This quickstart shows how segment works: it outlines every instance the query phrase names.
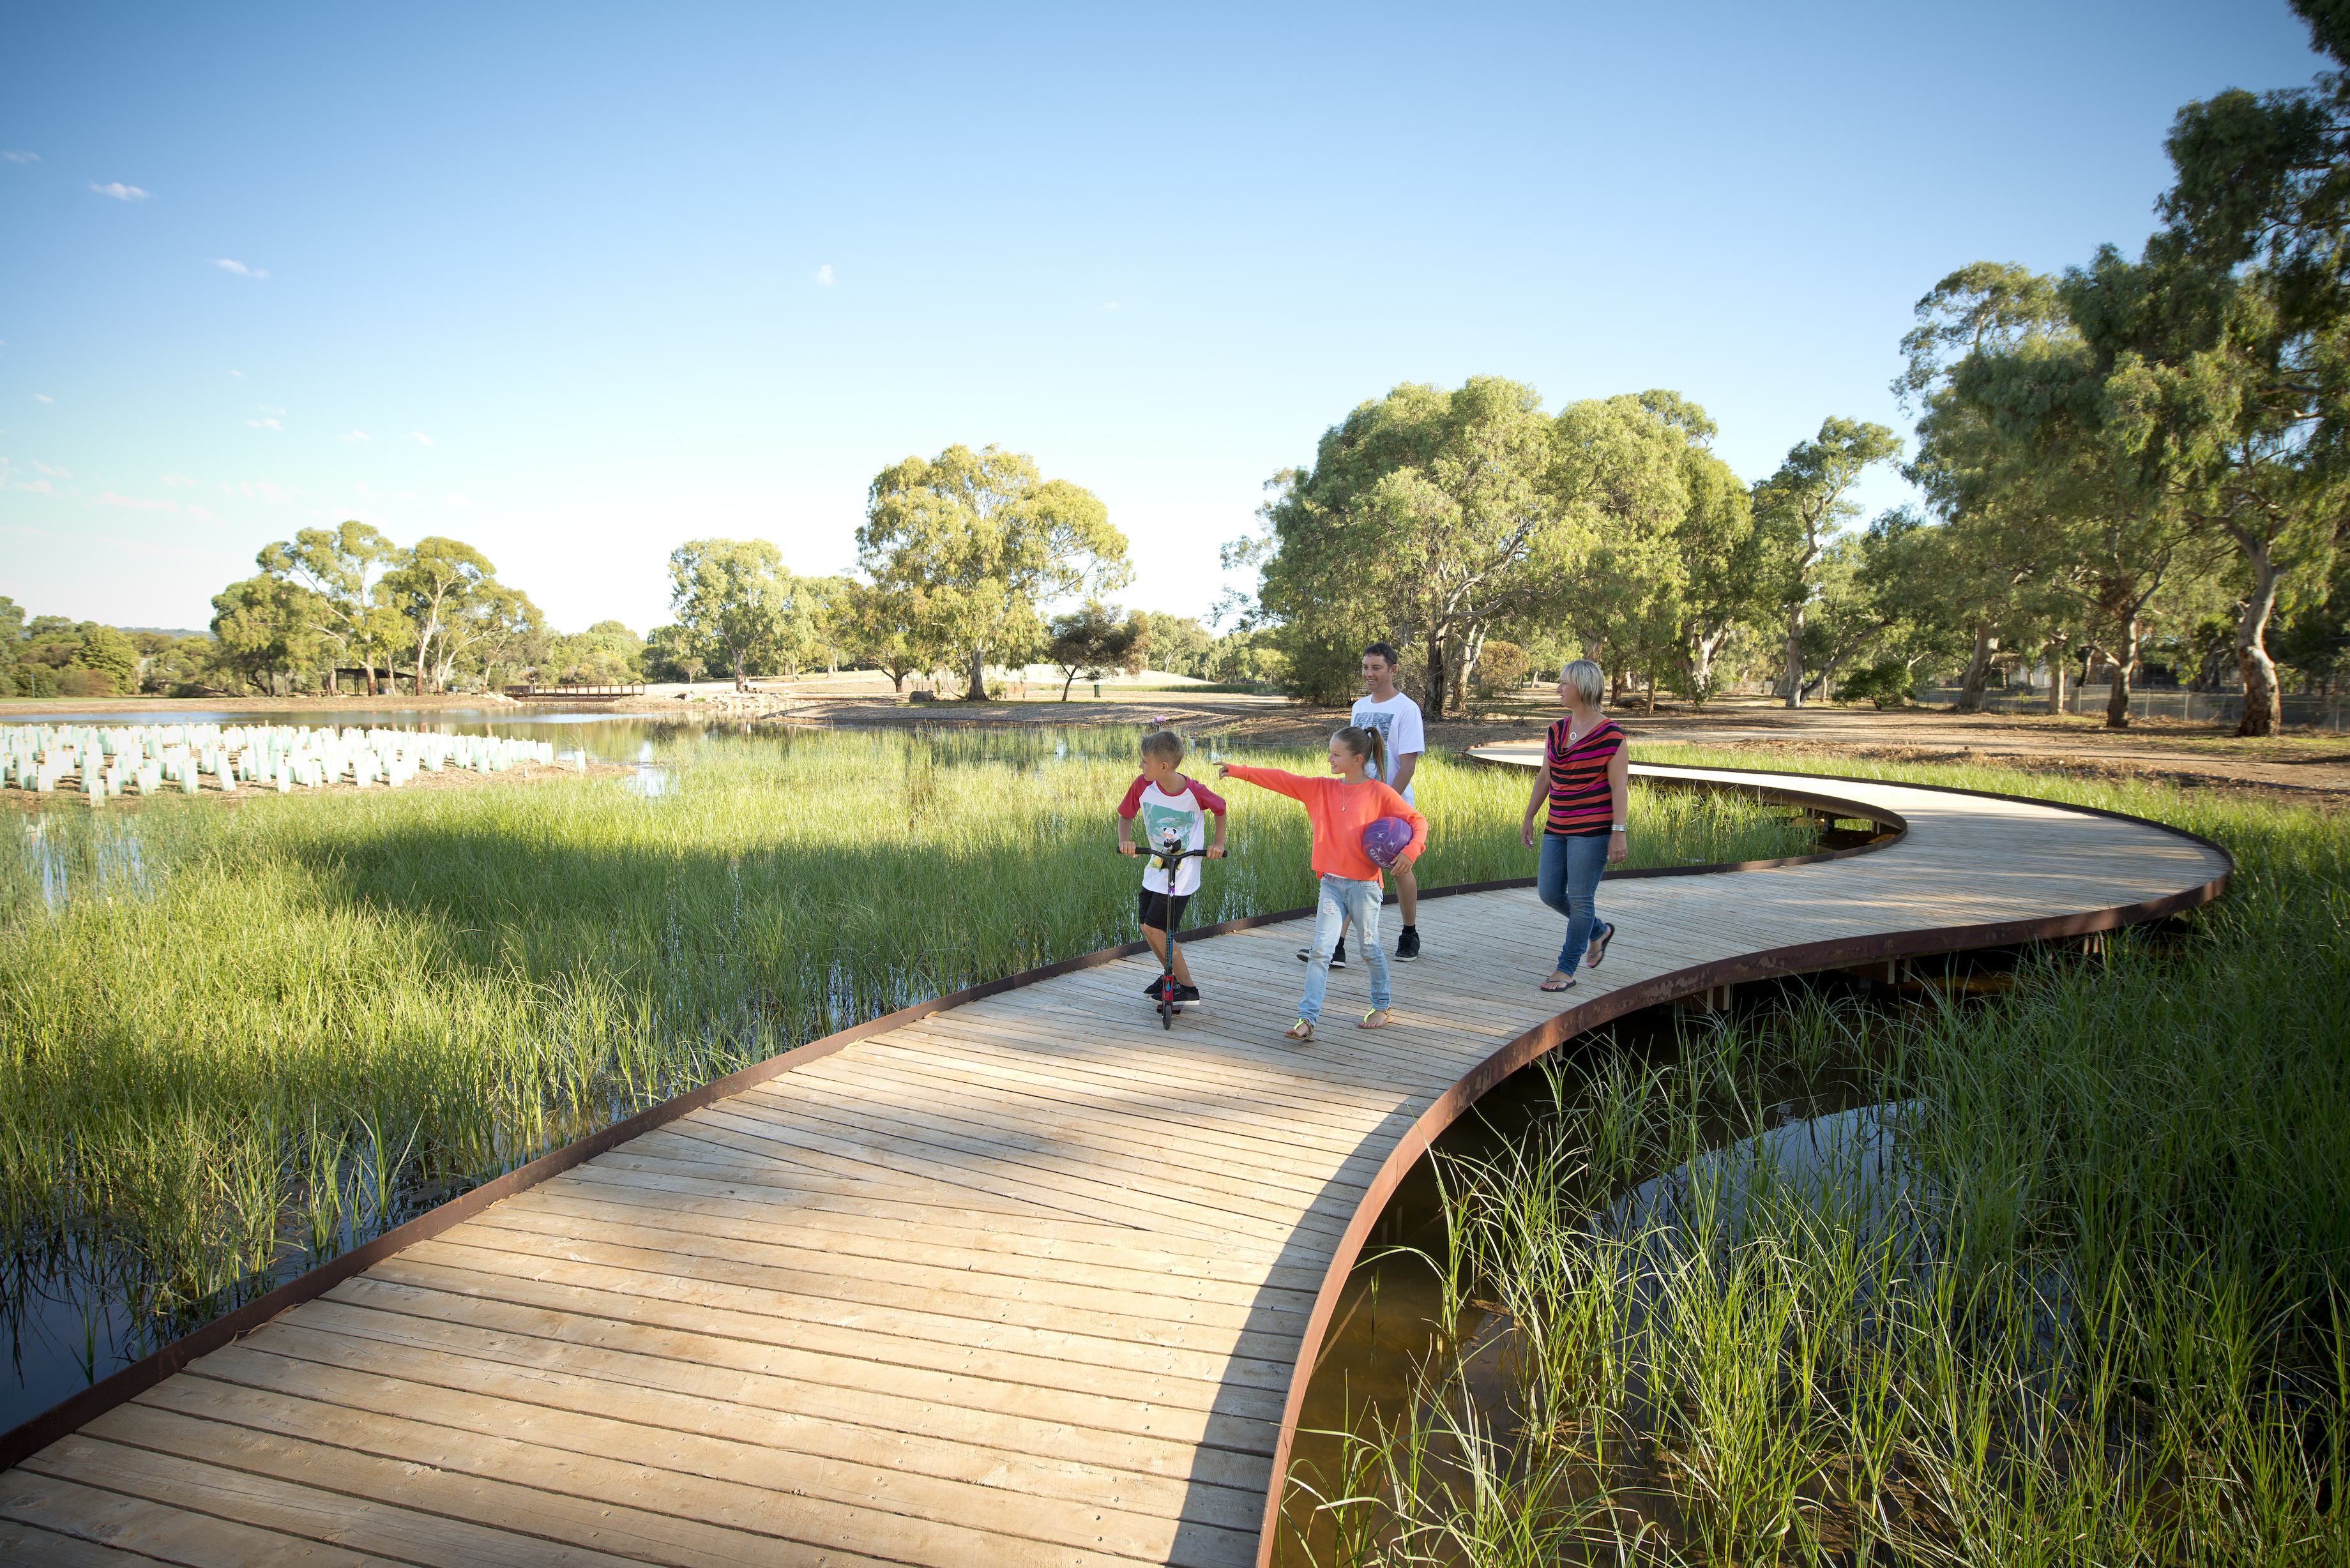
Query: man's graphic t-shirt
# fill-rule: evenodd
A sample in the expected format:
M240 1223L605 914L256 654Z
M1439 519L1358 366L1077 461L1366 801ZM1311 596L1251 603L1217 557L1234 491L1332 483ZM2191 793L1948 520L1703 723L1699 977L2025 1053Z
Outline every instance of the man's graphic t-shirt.
M1391 778L1396 763L1402 756L1421 753L1425 749L1424 730L1420 707L1400 691L1384 701L1377 701L1367 695L1354 702L1349 722L1357 727L1378 731L1389 763L1386 771L1366 764L1367 776L1386 781ZM1413 791L1409 784L1399 792L1407 802L1413 800Z
M1227 803L1197 778L1187 780L1183 789L1171 796L1139 775L1118 808L1120 816L1132 820L1139 815L1134 836L1140 852L1147 856L1163 846L1170 831L1177 837L1177 848L1193 850L1206 847L1206 813L1224 814ZM1172 891L1178 898L1196 893L1201 879L1201 860L1195 857L1180 862L1180 876ZM1143 881L1145 890L1165 893L1170 891L1167 869L1152 863L1146 867Z

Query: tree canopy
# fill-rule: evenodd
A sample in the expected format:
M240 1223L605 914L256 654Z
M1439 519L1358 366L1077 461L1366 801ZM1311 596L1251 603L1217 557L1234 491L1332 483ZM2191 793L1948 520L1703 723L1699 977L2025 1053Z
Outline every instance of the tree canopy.
M1122 587L1130 578L1126 538L1109 522L1106 506L1089 492L1065 480L1044 480L1031 458L990 445L977 452L956 444L931 459L910 457L877 474L868 492L867 519L858 535L860 566L902 613L920 618L919 639L962 659L973 699L986 696L986 665L1022 662L1041 642L1040 607L1054 600Z

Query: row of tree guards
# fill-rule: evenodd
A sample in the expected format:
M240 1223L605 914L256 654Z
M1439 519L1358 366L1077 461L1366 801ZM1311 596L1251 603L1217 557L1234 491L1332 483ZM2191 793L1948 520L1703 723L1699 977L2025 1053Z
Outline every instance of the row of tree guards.
M144 797L168 793L193 794L207 787L227 794L244 788L274 789L280 794L338 785L400 787L423 773L455 768L488 774L527 763L553 764L553 742L510 737L457 735L406 730L266 725L26 726L0 727L0 784L45 794L70 788L94 801L135 791Z

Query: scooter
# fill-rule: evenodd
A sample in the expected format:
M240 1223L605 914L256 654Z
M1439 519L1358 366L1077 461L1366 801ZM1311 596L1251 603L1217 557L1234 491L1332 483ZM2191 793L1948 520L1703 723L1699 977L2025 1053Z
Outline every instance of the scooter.
M1171 1031L1173 1018L1180 1012L1176 997L1178 982L1173 970L1177 943L1171 918L1166 936L1162 973L1153 991L1163 1028ZM1206 849L1180 849L1180 836L1171 831L1163 836L1161 846L1153 855L1153 864L1167 870L1170 892L1179 884L1180 862L1192 857L1207 858Z

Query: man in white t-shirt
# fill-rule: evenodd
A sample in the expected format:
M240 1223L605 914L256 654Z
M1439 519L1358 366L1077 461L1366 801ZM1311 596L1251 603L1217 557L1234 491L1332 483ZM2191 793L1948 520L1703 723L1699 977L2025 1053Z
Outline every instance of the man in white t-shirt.
M1390 644L1377 641L1365 649L1360 666L1367 694L1354 703L1349 723L1380 733L1387 771L1366 765L1367 775L1381 779L1416 806L1411 782L1420 755L1426 748L1420 707L1394 685L1400 658ZM1416 926L1418 888L1414 867L1405 862L1393 867L1402 922L1395 956L1399 962L1416 961L1421 950ZM1345 964L1344 929L1330 961L1335 967ZM1299 955L1310 961L1310 948Z

